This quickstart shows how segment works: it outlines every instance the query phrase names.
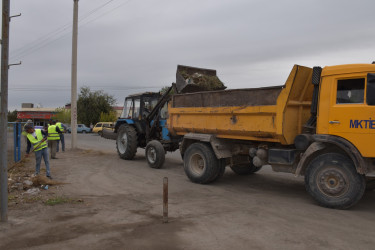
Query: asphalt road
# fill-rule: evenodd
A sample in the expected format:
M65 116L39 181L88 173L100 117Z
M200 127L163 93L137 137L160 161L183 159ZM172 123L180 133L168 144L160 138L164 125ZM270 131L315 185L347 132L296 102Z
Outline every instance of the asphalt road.
M374 249L375 239L375 191L368 191L356 206L349 210L334 210L321 207L307 194L302 177L296 179L292 174L277 173L266 167L251 176L238 176L228 168L221 179L209 185L201 185L190 182L184 173L182 161L179 152L167 153L165 163L162 169L152 169L148 167L143 150L139 150L134 160L130 161L119 159L115 147L115 141L105 139L93 134L78 134L78 147L86 150L69 150L65 153L58 153L58 159L51 162L54 179L68 184L47 191L84 199L84 204L72 204L50 207L35 205L12 211L10 215L11 226L0 231L0 248L9 249L142 249L261 249ZM162 206L162 183L164 176L169 178L169 224L161 224ZM70 148L70 135L66 135L67 147ZM38 221L37 227L33 222Z
M222 179L210 185L200 185L191 183L184 174L182 162L179 152L166 154L166 160L162 171L178 177L175 184L183 186L185 190L178 194L190 201L191 205L182 202L190 212L182 212L194 216L194 210L198 213L202 209L211 218L210 227L201 230L215 234L219 238L225 238L229 230L233 236L233 231L239 232L237 236L239 240L251 235L269 240L267 233L272 238L276 237L275 245L270 242L264 245L260 244L260 249L267 245L271 248L277 248L277 243L283 242L280 249L287 249L295 243L296 248L309 249L372 249L375 242L375 231L372 224L375 220L375 191L368 191L357 205L351 209L346 211L335 210L319 207L305 190L303 177L296 178L291 174L273 172L270 167L263 167L258 173L251 176L239 176L235 174L228 168ZM117 157L115 141L105 139L93 134L78 135L78 145L82 148L96 150L112 154ZM149 173L156 170L149 169L144 156L144 150L139 149L136 158L132 164ZM203 195L203 199L195 189L210 193L209 198ZM127 165L129 161L120 161ZM217 212L221 216L214 216ZM69 143L69 135L66 139Z
M116 150L116 144L114 140L105 139L101 137L97 134L92 133L84 134L79 133L78 135L77 133L77 147L83 149L96 150L104 152L108 152L108 153L117 151ZM71 148L71 134L65 134L64 137L66 141L66 147L67 149Z

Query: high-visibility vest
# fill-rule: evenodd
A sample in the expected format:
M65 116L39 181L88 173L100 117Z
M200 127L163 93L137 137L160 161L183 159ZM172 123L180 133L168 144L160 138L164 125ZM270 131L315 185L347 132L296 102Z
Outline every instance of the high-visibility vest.
M36 129L35 131L36 135L36 139L32 134L28 133L27 136L27 137L33 146L34 150L35 151L33 152L42 150L42 149L47 147L47 143L45 141L41 143L42 139L43 141L43 136L41 131L40 129Z
M60 136L58 132L56 130L56 125L52 125L48 127L48 135L47 139L51 141L54 140L60 140Z
M62 133L64 130L63 126L62 126L61 122L57 122L56 124L57 128L58 126L60 130Z

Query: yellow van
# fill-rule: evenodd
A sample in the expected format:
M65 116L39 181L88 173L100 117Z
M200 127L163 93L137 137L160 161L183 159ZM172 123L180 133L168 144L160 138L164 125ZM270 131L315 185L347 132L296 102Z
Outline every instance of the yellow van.
M114 127L114 122L99 122L96 124L95 125L92 130L93 133L99 133L97 134L102 135L102 132L103 128L113 129Z

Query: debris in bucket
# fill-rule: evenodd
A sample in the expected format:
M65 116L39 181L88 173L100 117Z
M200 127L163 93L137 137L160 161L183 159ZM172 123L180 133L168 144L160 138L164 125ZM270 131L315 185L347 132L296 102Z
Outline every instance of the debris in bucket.
M180 71L181 76L185 79L186 85L183 90L182 92L186 93L189 92L203 91L216 90L222 90L226 88L226 87L220 79L216 76L209 75L203 74L196 72L192 74L190 74L186 71Z

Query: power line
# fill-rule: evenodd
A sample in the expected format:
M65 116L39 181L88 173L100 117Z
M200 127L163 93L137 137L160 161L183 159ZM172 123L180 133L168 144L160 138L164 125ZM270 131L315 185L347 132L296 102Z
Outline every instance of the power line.
M65 37L71 33L65 31L70 30L72 25L71 23L67 23L59 28L47 34L20 48L12 52L13 55L11 56L11 60L20 59L29 55L43 48L52 43ZM105 3L92 10L80 18L80 22L86 19L106 6L117 0L110 0ZM128 2L123 3L108 11L98 17L88 21L78 26L81 27L92 22L130 2L131 0L126 1ZM59 34L63 34L59 36Z
M45 41L56 35L57 35L62 32L63 32L72 26L71 22L68 22L68 23L45 35L38 38L29 44L27 44L21 48L17 49L11 52L16 54L18 53L21 53L22 51L31 49L36 46L40 43ZM109 0L109 1L102 5L101 5L83 16L81 19L82 20L86 19L88 17L94 13L115 0ZM27 48L27 46L31 46L31 48Z
M108 14L114 11L127 4L131 1L133 0L129 0L119 5L111 10L108 11L94 19L90 21L88 21L88 22L81 25L82 26L86 25L93 22L94 21L95 21Z
M39 91L70 91L70 88L68 87L15 87L13 88L9 88L9 91L20 92L27 92L32 91L30 92ZM112 87L103 89L102 87L89 87L90 89L97 90L104 90L102 91L114 90L119 92L122 91L136 90L149 89L159 89L163 88L160 86L154 87L156 86L147 86L143 87L122 87L124 88L118 87Z

